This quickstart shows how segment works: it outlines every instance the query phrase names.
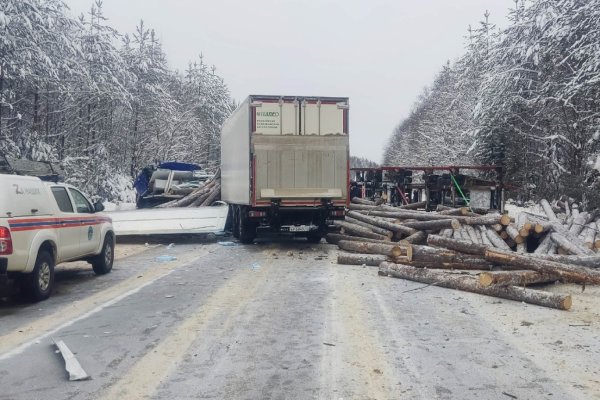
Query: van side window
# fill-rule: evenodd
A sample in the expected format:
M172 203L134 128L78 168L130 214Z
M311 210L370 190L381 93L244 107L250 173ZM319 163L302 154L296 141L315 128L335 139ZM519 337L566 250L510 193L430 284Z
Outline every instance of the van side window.
M73 207L71 201L65 188L61 187L52 187L51 189L55 199L59 207L62 212L73 213Z
M73 199L78 213L93 213L94 209L89 202L85 197L85 196L78 191L71 188L68 189Z

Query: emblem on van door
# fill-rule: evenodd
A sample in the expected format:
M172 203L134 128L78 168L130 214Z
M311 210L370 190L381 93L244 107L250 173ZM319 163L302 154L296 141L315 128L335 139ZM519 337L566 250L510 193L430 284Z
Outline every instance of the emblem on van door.
M19 186L20 185L14 184L11 186L15 187L15 193L18 194L24 194L23 188L22 190Z
M88 229L88 240L91 240L93 236L93 229L91 225Z

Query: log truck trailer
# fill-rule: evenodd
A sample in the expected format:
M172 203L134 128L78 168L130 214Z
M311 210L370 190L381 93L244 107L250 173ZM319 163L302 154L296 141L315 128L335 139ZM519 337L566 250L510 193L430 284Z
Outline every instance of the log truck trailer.
M221 139L222 200L230 204L231 225L234 236L244 243L252 243L259 232L283 233L307 237L310 242L319 242L336 219L343 219L348 201L349 177L348 98L327 97L275 96L251 95L238 107L223 125Z

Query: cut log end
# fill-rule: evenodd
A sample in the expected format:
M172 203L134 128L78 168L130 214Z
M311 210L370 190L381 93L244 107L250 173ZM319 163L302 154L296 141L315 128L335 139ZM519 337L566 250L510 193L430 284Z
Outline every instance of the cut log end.
M571 295L568 295L562 300L561 305L563 310L570 310L572 306L572 299Z

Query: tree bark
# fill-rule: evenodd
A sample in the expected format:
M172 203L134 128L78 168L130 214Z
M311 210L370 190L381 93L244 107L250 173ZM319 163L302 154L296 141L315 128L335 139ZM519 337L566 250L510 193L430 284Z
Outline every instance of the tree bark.
M352 203L357 204L367 205L374 206L376 205L376 203L372 201L366 199L355 197L354 196L351 200Z
M485 287L493 285L501 285L505 286L509 285L520 286L525 286L530 284L554 282L560 279L557 275L542 273L536 271L526 270L514 270L512 271L496 271L482 272L479 276L479 281L480 285Z
M221 191L221 187L220 183L217 183L210 194L209 195L200 205L201 206L209 206L220 197Z
M408 228L400 224L393 223L385 220L381 218L367 215L354 211L350 211L346 214L348 216L369 224L385 229L395 232L398 232L407 235L411 235L417 232L417 230L410 228Z
M350 235L363 237L380 240L386 241L390 241L389 237L375 233L369 229L352 223L339 221L335 221L335 225L340 226L342 234L350 234Z
M487 228L485 231L485 233L488 238L493 245L495 247L503 250L510 251L511 249L505 241L499 236L497 232L491 229Z
M546 254L532 254L537 258L545 260L574 265L586 267L591 268L600 268L600 255L582 256L568 255Z
M511 286L493 286L485 287L481 286L475 277L448 273L426 269L420 269L404 265L382 262L379 268L379 274L433 285L441 287L450 288L484 295L512 300L553 308L564 310L569 310L572 304L572 300L570 295L563 295Z
M419 231L403 239L403 242L407 242L413 244L418 244L425 243L427 239L428 236L426 232L422 231Z
M495 249L488 249L485 254L485 259L494 262L514 266L523 269L529 269L544 273L549 273L557 275L563 280L575 283L590 284L600 284L600 271L578 266L541 259L537 257L529 255L512 253Z
M474 244L481 244L481 242L474 229L472 226L464 226L464 229L471 240Z
M346 222L352 223L366 228L371 230L373 232L391 238L393 237L393 233L389 230L378 227L351 217L347 215L345 219Z
M505 227L505 229L510 238L513 239L514 242L518 244L524 242L525 238L521 236L520 236L519 232L514 225L510 224Z
M427 244L431 246L435 246L444 248L462 253L475 255L484 256L486 251L490 247L480 244L472 243L465 241L447 238L437 235L429 235L427 239Z
M328 233L326 236L326 240L328 243L338 245L339 241L343 240L360 242L373 243L386 244L388 245L392 243L390 241L386 241L366 238L346 235L335 233Z
M338 253L337 262L338 264L351 265L356 265L379 266L383 262L392 260L388 256L377 254L365 254L343 253ZM404 259L408 261L406 257L399 257L400 260Z
M591 255L594 253L589 249L583 245L579 245L579 240L575 241L570 240L561 234L556 232L553 232L550 234L553 241L562 249L568 254L581 255Z
M421 221L408 223L404 223L405 226L415 229L420 230L438 230L450 228L455 229L459 229L461 225L456 219L445 219L443 220Z
M552 209L551 205L549 203L546 199L542 199L539 203L550 222L558 222L558 217L557 219L556 215Z
M412 258L412 249L411 247L396 245L389 245L374 243L350 241L341 240L338 244L340 249L356 253L367 254L379 254L393 257L406 256L410 262Z

